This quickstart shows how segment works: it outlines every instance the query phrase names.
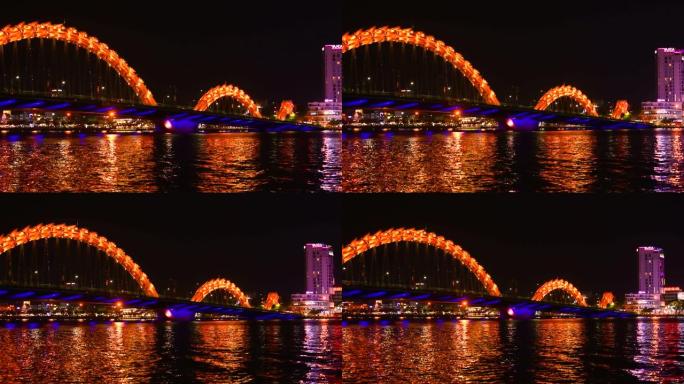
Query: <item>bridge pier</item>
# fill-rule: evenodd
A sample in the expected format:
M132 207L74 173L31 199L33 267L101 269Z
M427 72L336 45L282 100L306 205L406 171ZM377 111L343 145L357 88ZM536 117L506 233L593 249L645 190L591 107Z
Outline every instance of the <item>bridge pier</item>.
M195 313L196 312L184 309L162 308L157 311L157 320L168 320L182 322L187 322L195 320Z
M502 319L525 320L533 319L535 315L535 311L529 308L523 307L522 306L518 307L512 306L513 307L500 308L500 318Z
M533 119L527 118L507 117L498 121L500 128L504 130L515 130L522 131L537 130L540 125L539 121Z

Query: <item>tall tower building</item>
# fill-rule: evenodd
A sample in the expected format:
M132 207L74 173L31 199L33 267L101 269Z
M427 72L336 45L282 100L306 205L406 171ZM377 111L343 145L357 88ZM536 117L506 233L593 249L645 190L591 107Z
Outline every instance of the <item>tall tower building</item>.
M306 277L307 285L306 289L307 293L320 294L327 295L331 294L334 283L334 276L333 261L334 257L332 247L328 245L318 244L306 244L304 247L306 259Z
M342 103L342 49L341 45L326 45L323 47L324 63L324 101L331 101L334 103Z
M639 261L639 289L640 293L653 294L661 294L665 285L664 257L664 253L661 248L653 247L641 247L637 248L637 252Z
M684 101L684 50L669 48L660 48L656 50L657 64L657 99L667 102L680 102Z

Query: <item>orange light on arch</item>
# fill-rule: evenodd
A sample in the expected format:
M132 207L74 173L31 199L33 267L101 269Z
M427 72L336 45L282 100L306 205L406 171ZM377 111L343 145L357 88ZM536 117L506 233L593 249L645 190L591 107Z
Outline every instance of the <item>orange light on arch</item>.
M282 100L278 113L277 111L276 119L279 120L284 120L293 113L294 113L294 109L295 107L293 101L289 100L284 100L283 102Z
M359 239L355 239L342 249L343 264L350 261L360 254L377 247L387 244L401 242L412 242L431 246L440 249L465 266L469 271L473 273L491 296L501 296L499 289L490 276L478 262L466 251L452 241L445 238L434 233L416 229L405 229L402 228L379 231L374 234L369 234Z
M197 289L191 300L194 302L201 302L211 293L218 290L222 290L227 292L238 301L239 306L250 308L249 299L234 283L226 279L219 278L217 279L213 279L206 282Z
M248 94L239 88L233 85L224 84L215 87L206 92L200 99L194 109L201 112L205 111L214 103L220 99L227 97L232 98L239 102L242 106L246 108L250 116L258 118L262 117L258 107Z
M611 118L616 119L621 119L622 117L623 116L629 112L629 105L628 101L624 100L619 100L617 102L613 112L611 114Z
M558 290L564 291L572 297L578 305L585 307L588 306L586 302L580 291L573 285L569 282L565 280L561 279L556 279L548 281L538 288L532 297L532 301L542 301L547 295L553 291Z
M269 292L267 295L266 299L263 304L263 308L267 310L270 310L279 305L280 305L280 297L278 293L276 292Z
M604 292L598 304L598 308L605 309L614 304L615 298L613 293L611 292Z
M598 113L595 106L587 96L578 89L569 85L563 85L551 89L542 96L535 107L536 110L544 111L552 104L559 99L563 97L568 97L579 103L584 109L588 115L597 117Z
M62 41L85 49L110 65L124 80L133 90L141 102L146 105L155 106L156 102L151 92L146 86L143 81L129 65L113 50L96 38L74 28L69 28L62 24L31 22L5 26L0 32L0 46L20 41L38 38Z
M114 260L126 270L139 286L146 295L152 297L159 297L155 288L147 276L135 262L122 249L118 248L115 244L104 237L92 232L87 229L65 224L40 224L35 226L29 227L19 230L15 230L6 235L0 236L0 253L6 252L14 248L32 241L52 238L69 239L84 243L94 247L103 252Z
M375 27L364 30L363 29L351 34L344 34L342 40L342 53L367 45L376 44L387 42L395 42L407 44L419 47L438 55L463 74L478 91L486 103L494 105L501 105L495 94L486 81L474 67L459 53L452 47L430 35L408 28L392 27L384 26L379 28Z

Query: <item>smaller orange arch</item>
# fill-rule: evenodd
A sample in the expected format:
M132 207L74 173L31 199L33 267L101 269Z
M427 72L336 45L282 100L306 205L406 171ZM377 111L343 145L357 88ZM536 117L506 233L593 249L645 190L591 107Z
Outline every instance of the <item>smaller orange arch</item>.
M267 310L270 310L280 305L280 297L278 293L276 292L269 292L267 295L266 299L263 304L263 308Z
M242 106L246 108L250 116L260 118L262 117L258 107L251 97L238 87L231 85L224 84L215 87L206 92L200 99L194 109L194 110L202 112L206 111L212 104L222 98L229 97L234 99L239 102Z
M615 108L611 115L611 118L616 119L620 119L626 114L629 112L629 105L628 101L624 100L619 100L616 104Z
M226 279L219 278L217 279L213 279L206 282L197 289L191 300L194 302L202 302L208 295L217 290L223 290L227 292L238 301L239 306L250 308L249 299L234 283Z
M598 304L598 308L605 309L614 304L614 302L615 298L613 293L611 292L604 292Z
M584 109L588 115L597 117L598 113L596 107L586 95L578 89L569 85L563 85L551 89L542 96L535 107L536 110L544 111L552 104L559 99L564 97L568 97L579 103Z
M547 295L553 291L557 290L561 290L566 292L574 299L576 303L581 306L586 307L587 305L586 301L579 290L573 285L569 282L565 280L561 279L556 279L548 281L538 288L532 297L532 301L542 301Z
M294 112L294 105L293 101L289 100L286 100L282 101L278 112L276 116L277 121L278 120L284 120Z

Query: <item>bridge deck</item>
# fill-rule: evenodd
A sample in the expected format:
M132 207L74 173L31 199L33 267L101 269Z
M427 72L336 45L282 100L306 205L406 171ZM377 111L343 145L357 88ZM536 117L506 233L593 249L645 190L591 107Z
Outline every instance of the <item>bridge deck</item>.
M343 109L347 112L358 109L397 111L418 112L442 114L450 114L458 110L463 117L477 117L490 118L501 121L507 121L511 119L516 128L528 127L542 123L550 123L562 125L575 125L598 129L640 129L653 128L653 124L627 120L617 120L605 117L594 117L585 115L560 113L552 111L538 111L531 107L508 105L498 106L462 100L453 100L427 97L421 98L408 98L391 95L373 95L351 94L344 93Z
M584 317L630 317L635 316L630 313L611 310L606 310L595 307L585 307L552 302L539 302L526 298L506 296L498 297L475 293L453 292L444 291L440 292L425 290L408 290L373 288L358 286L344 286L343 295L343 301L364 302L378 300L399 300L440 303L460 303L466 301L469 306L498 308L503 309L511 308L515 311L549 312L571 314Z

